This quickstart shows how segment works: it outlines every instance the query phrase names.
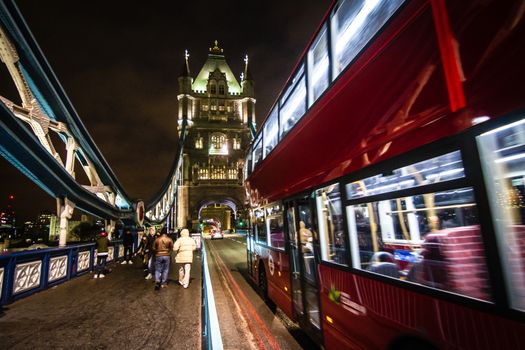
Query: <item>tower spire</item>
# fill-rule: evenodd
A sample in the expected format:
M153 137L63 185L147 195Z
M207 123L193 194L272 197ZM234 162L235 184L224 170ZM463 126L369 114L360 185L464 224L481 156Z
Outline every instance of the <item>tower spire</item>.
M219 54L219 55L223 53L223 49L218 46L218 40L215 40L214 42L214 46L213 48L209 48L209 52L212 54Z
M252 80L251 71L250 73L248 62L249 64L249 58L247 54L246 54L243 60L244 60L245 64L245 69L243 74L242 75L242 80Z
M189 62L189 58L190 56L188 51L187 48L184 52L184 62L180 76L185 77L189 77L190 75Z

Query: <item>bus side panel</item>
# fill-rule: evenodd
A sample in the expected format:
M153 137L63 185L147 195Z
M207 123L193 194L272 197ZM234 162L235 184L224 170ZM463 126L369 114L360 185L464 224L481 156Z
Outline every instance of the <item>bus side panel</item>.
M346 335L345 341L358 345L366 349L386 349L400 334L417 335L417 329L437 329L436 324L422 312L431 301L421 299L419 295L398 288L394 291L389 285L350 274L350 273L320 264L321 288L321 301L323 313L323 325L325 330L325 344L335 343L343 341L330 339L331 334ZM368 283L374 284L373 288L363 289L361 285ZM364 301L371 300L371 304ZM368 293L365 297L364 293Z
M287 316L293 319L290 282L289 260L289 255L283 252L270 250L269 253L269 257L266 261L268 284L268 296L277 306L285 312Z
M384 349L397 339L403 337L413 337L427 341L443 349L476 349L480 350L499 349L525 349L525 325L485 312L418 293L380 281L321 265L321 298L325 329L336 329L338 334L348 334L348 341L357 343L368 349ZM330 332L326 332L325 337L330 336ZM333 340L326 339L327 344Z
M324 346L326 350L357 349L364 350L368 348L363 347L358 344L353 342L348 338L346 334L335 328L329 323L325 320L323 321L324 339Z

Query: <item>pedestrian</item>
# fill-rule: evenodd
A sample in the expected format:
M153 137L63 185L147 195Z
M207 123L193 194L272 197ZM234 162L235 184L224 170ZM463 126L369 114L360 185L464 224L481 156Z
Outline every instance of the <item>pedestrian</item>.
M193 259L193 252L196 248L196 244L193 238L190 237L188 228L181 231L181 236L175 243L173 249L176 254L176 262L179 266L179 282L184 288L188 288L190 277L191 266Z
M167 229L165 226L162 230L161 236L155 240L154 244L155 256L155 290L158 290L167 286L168 272L169 274L170 256L171 252L173 249L173 242L167 235Z
M154 249L154 242L156 238L156 231L155 227L150 227L147 234L146 241L143 248L144 256L143 262L146 267L148 273L145 279L148 280L153 278L154 268L154 256L155 258Z
M102 231L99 237L96 242L97 256L97 265L95 273L94 278L103 278L105 277L104 273L105 271L108 254L109 241L107 232Z
M124 259L121 264L133 264L132 259L133 245L134 241L132 233L130 228L126 228L124 231L123 239L124 251Z
M142 234L139 233L140 237L140 241L137 250L137 255L141 258L142 264L144 271L147 271L147 261L148 263L146 256L146 248L148 241L148 234L142 231Z

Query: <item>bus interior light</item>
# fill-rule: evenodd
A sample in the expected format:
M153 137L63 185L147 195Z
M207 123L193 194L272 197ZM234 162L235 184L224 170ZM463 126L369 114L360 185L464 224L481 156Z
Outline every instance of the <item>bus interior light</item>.
M516 160L520 159L525 158L525 153L520 153L511 156L500 158L495 160L495 163L502 163Z
M404 210L393 210L386 214L403 213L412 213L424 211L438 210L449 209L453 209L476 206L476 204L474 203L469 203L467 204L450 205L442 206L438 206L423 208L416 208Z
M492 130L482 134L479 136L485 136L500 132L505 130L514 128L515 127L524 123L525 123L525 119L521 119L521 120L503 126Z
M472 119L471 123L473 124L471 125L476 125L484 122L490 120L490 117L488 116L480 116Z
M459 173L461 173L465 170L463 168L459 168L457 169L453 169L441 172L440 173L427 175L427 179L433 180L433 179L437 178L441 178Z

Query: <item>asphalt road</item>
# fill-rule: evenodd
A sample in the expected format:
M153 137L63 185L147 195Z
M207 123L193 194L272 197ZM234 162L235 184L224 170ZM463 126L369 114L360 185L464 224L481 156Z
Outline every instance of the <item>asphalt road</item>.
M247 274L245 237L240 235L227 235L221 240L214 240L206 239L208 255L208 260L214 291L224 349L319 349L296 324L291 321L278 309L274 311L267 305L257 293Z

